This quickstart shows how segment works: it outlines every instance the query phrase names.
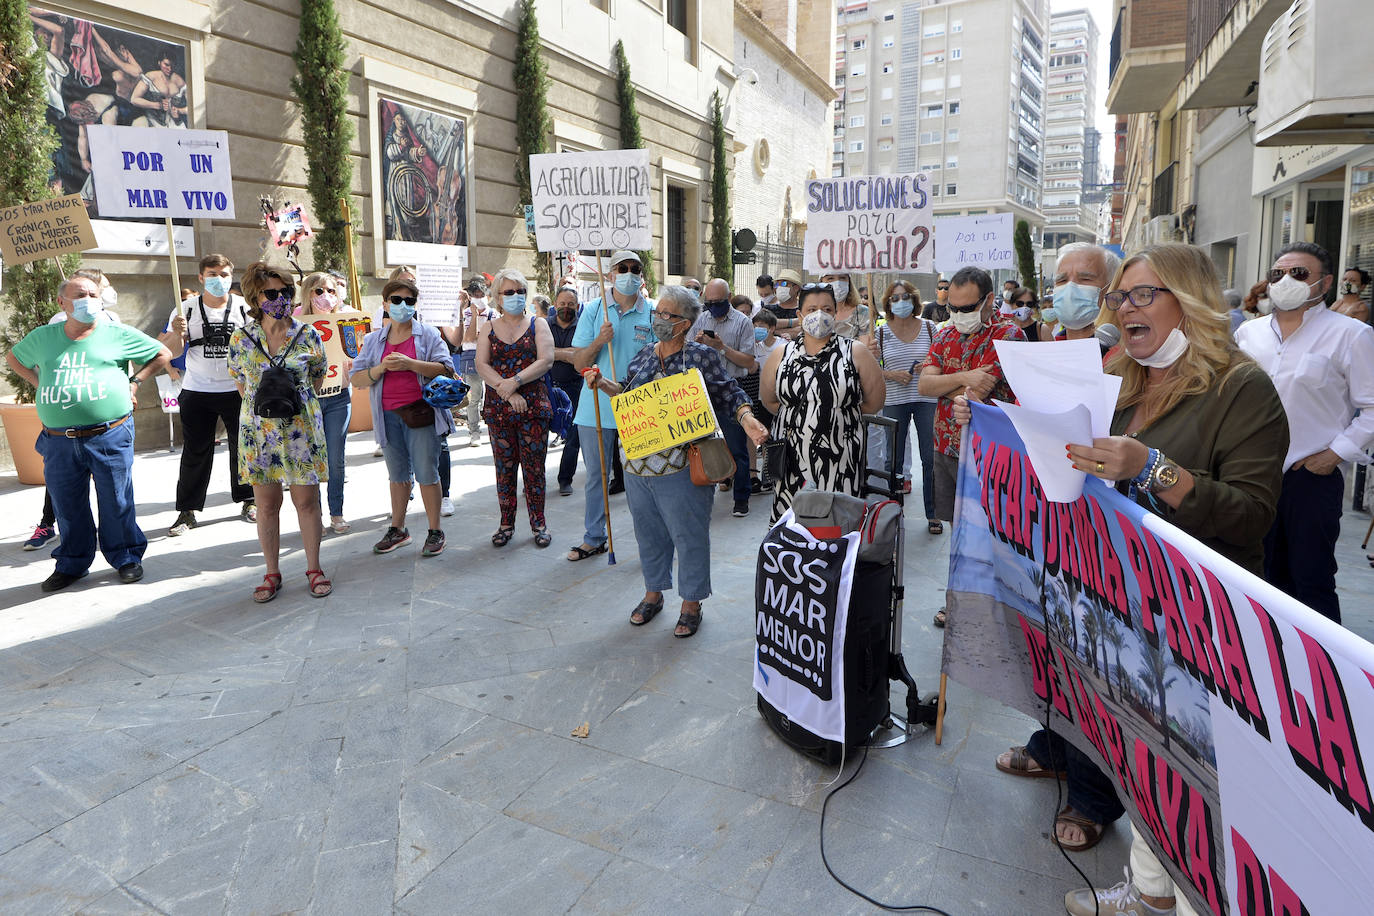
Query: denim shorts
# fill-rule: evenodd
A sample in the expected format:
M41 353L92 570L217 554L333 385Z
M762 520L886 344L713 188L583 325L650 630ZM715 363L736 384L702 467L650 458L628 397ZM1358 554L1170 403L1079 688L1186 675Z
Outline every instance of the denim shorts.
M440 438L432 424L421 428L411 428L404 423L395 410L385 410L384 415L386 442L384 449L384 458L387 466L389 481L393 483L409 483L413 475L415 482L421 485L438 484L438 463L440 451Z

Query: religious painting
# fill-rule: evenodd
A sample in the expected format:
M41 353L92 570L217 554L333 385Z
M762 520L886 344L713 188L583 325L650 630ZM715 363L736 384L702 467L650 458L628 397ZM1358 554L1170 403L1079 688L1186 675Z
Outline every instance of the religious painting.
M381 160L380 175L386 264L444 263L466 267L467 227L466 185L467 121L406 103L383 98L379 100L379 120Z

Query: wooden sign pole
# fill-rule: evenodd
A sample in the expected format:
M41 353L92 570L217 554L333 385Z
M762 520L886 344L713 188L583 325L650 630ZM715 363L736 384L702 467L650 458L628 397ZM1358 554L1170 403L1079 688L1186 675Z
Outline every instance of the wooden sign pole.
M180 317L185 317L185 310L181 295L181 289L177 256L174 243L174 231L171 217L165 217L165 225L167 233L168 250L174 299L177 304L178 313Z
M359 283L354 246L353 232L351 220L351 210L347 199L340 199L341 214L345 227L345 234L348 257L348 275L350 303L353 309L362 310L361 293Z

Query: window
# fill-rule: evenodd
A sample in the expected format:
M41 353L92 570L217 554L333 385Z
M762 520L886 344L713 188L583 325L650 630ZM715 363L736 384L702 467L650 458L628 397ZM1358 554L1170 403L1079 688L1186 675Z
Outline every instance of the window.
M924 118L937 118L942 116L943 112L943 105L928 105L924 110L922 116Z
M923 32L923 37L928 38L939 37L945 34L944 24L937 24L935 25L927 26Z
M954 169L958 167L958 156L952 156L947 159L946 166L947 169Z
M889 74L893 72L894 68L892 63L889 62L882 65L882 74Z
M948 113L951 115L955 115L959 113L960 103L958 100L948 102L949 109Z
M849 75L852 77L863 77L866 73L866 65L863 63L855 63L852 68Z
M848 99L849 103L857 104L866 101L866 91L863 89L852 90L848 95Z
M919 144L928 144L941 142L941 131L927 131L920 133Z
M945 58L943 52L931 52L923 56L923 65L928 65L936 63L943 62Z
M860 140L855 140L850 143L850 152L862 152L864 149L864 141Z
M957 128L952 128L947 131L946 137L949 142L958 142L959 132Z
M689 33L688 24L688 18L689 0L667 0L666 11L666 17L668 25L685 34Z
M945 185L945 196L955 196L957 193L957 184L953 183L949 183Z
M952 48L949 52L950 60L962 60L962 48Z
M867 46L867 42L866 38L861 38L853 41L852 44L852 50L858 51L859 50L864 50Z
M938 184L932 184L930 191L930 196L935 197L940 196L940 188Z
M878 151L890 151L893 145L891 140L881 140L879 142Z
M893 21L895 18L895 13L891 12L886 12L883 17L883 21Z
M893 99L893 89L890 87L885 87L880 90L880 100L884 100L884 101Z
M865 126L865 118L863 115L851 116L848 123L849 128L857 128Z
M920 92L934 92L943 90L945 86L945 81L943 77L922 79Z
M669 184L667 188L667 211L665 223L668 231L666 240L667 270L669 274L682 276L687 273L687 193L685 188Z
M953 20L950 25L950 33L958 33L962 32L962 20Z
M949 88L957 88L961 86L961 74L954 74L949 77Z
M893 122L893 116L890 112L880 114L880 126L890 126Z
M884 36L882 40L882 48L892 48L895 44L895 39L891 36Z

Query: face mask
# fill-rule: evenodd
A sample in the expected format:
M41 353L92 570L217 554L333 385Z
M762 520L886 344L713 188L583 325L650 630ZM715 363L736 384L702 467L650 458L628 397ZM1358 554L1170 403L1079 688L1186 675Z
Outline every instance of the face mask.
M1166 369L1173 365L1188 349L1188 340L1180 328L1174 328L1170 333L1163 344L1152 354L1146 357L1139 357L1131 356L1137 363L1145 367Z
M958 332L962 335L968 335L976 332L984 325L980 309L970 313L951 312L950 320Z
M117 291L111 287L107 287L102 292L100 297L104 308L111 309L117 305L118 299Z
M1023 306L1014 310L1011 317L1018 322L1027 322L1030 318L1033 310L1029 307Z
M769 332L767 328L759 327L754 327L754 338L756 342L763 342L768 336Z
M1067 328L1076 330L1084 328L1091 324L1099 312L1100 288L1070 282L1057 285L1054 292L1055 311L1060 322Z
M479 310L484 310L486 307L486 298L482 296L470 296L470 302L478 307Z
M614 283L616 291L625 296L633 296L637 294L641 287L643 282L641 276L629 272L617 274Z
M700 290L693 288L687 288L688 292L699 302L701 301L701 294Z
M824 340L832 335L836 321L835 316L827 312L819 310L807 314L802 319L802 327L805 333L814 339Z
M330 293L323 293L312 296L312 304L315 311L327 313L332 312L337 308L339 301L338 297Z
M714 319L720 320L726 317L731 307L728 300L712 300L704 303L706 308Z
M402 323L410 321L414 316L416 310L415 306L404 303L398 303L389 305L389 317L393 322Z
M1055 324L1058 320L1057 310L1054 308L1044 308L1041 312L1041 317L1043 322L1050 325Z
M211 275L204 280L204 287L206 292L213 297L220 298L225 297L229 291L230 282L227 278L217 275Z
M1348 281L1343 281L1340 288L1340 295L1345 296L1355 295L1357 291L1355 284Z
M557 313L559 318L566 322L572 321L576 314L576 310L573 308L558 308Z
M501 302L503 311L508 315L517 316L521 315L525 312L527 304L525 295L515 294L507 294L502 297Z
M279 298L274 300L267 300L262 303L260 307L264 315L271 318L281 320L290 316L293 308L293 303L289 300L283 298Z
M913 314L914 308L914 304L910 301L903 301L899 300L891 303L890 306L892 313L896 318L908 318Z
M850 284L848 280L837 280L831 282L836 301L841 302L847 299L850 288Z
M73 301L72 317L83 324L93 324L103 310L102 299L94 297L84 297Z
M1262 297L1257 300L1256 307L1257 312L1261 315L1269 315L1273 310L1273 305L1267 297Z
M652 321L652 330L658 340L665 342L674 339L677 322L673 319L659 318L654 318Z
M785 302L791 299L793 291L790 283L780 282L775 286L777 302Z
M1316 284L1303 283L1290 275L1286 274L1278 283L1270 283L1267 290L1269 298L1273 306L1281 310L1288 311L1300 308L1317 297L1311 296L1311 286Z

